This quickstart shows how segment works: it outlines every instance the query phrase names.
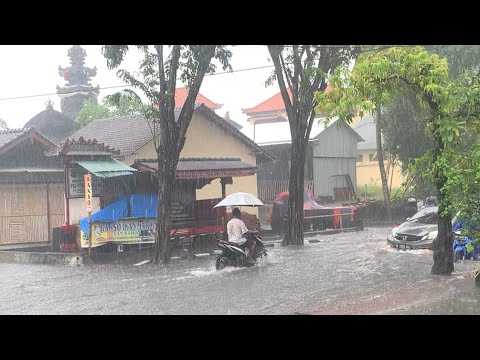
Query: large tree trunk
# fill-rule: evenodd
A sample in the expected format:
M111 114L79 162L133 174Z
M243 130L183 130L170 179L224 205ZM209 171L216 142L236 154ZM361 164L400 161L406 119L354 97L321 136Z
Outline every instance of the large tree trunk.
M445 204L441 191L447 180L445 176L438 166L435 175L435 183L437 190L437 197L440 201L438 212L439 213L438 226L438 232L437 237L434 241L433 246L433 255L434 263L430 272L435 275L450 275L454 270L453 243L453 238L451 228L451 217L442 215L443 211L448 204ZM438 136L436 131L433 131L436 146L434 150L434 165L444 148L443 140Z
M433 244L433 255L434 263L430 272L434 275L450 275L454 270L453 245L453 238L451 228L451 217L439 215L438 228L438 234ZM440 215L444 208L439 207L439 213Z
M175 173L178 160L178 156L172 151L165 151L165 147L161 146L164 151L161 151L158 155L158 193L157 216L157 233L155 245L155 264L162 262L164 265L170 261L171 249L170 242L171 212L170 212L175 183Z
M386 215L388 221L392 221L392 216L391 212L390 199L388 187L388 181L385 170L384 162L383 149L381 135L381 120L382 122L381 113L381 109L380 104L377 104L376 117L375 126L376 124L376 138L377 156L378 162L381 178L382 184L382 188L384 200L384 205L386 209Z
M290 162L289 185L289 195L287 221L287 227L285 236L282 242L282 246L295 245L304 245L303 228L303 223L304 189L304 180L305 158L306 147L304 146L302 140L298 139L292 139L292 144Z

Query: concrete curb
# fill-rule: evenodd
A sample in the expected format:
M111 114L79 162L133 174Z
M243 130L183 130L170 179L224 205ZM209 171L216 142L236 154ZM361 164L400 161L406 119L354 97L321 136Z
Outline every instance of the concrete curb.
M98 260L92 255L95 261L87 254L67 253L40 252L8 250L0 250L0 262L28 264L41 264L56 265L79 266L101 264L104 262ZM187 260L193 260L208 257L217 256L219 250L214 250L214 253L204 253L194 254L190 257L173 256L171 259L172 262ZM272 234L274 236L268 236L262 237L266 248L270 248L281 247L282 237ZM342 233L341 229L332 230L310 231L304 233L305 237L312 236ZM322 240L314 239L305 239L306 244L318 243ZM342 232L360 231L358 229L352 228L347 228ZM135 264L144 265L152 261L140 261ZM122 263L117 260L105 263Z
M0 262L30 264L37 264L60 265L77 266L88 265L93 263L88 255L71 253L62 253L40 252L4 251L0 251Z

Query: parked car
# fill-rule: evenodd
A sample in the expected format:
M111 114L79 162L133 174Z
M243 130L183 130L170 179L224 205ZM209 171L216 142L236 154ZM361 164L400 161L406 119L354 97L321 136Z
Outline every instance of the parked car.
M436 238L438 233L438 206L430 206L422 209L409 218L403 223L393 229L391 233L387 237L387 243L392 247L404 249L433 249L433 242Z

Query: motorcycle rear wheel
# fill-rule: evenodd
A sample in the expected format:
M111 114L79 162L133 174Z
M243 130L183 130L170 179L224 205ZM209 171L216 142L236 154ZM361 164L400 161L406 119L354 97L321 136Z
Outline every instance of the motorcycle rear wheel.
M228 266L230 263L227 257L225 256L219 255L221 256L217 257L216 264L216 268L217 270L221 270Z
M464 255L462 251L458 251L460 252L455 253L454 262L457 262L458 260L462 260L464 259Z

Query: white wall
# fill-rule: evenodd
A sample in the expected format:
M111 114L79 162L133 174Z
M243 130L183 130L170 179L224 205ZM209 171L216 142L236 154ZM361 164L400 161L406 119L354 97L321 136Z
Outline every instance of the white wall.
M80 219L85 218L83 217L89 216L85 209L85 202L84 198L74 198L69 200L70 218L70 224L79 224ZM93 197L92 202L92 214L100 210L100 197Z

